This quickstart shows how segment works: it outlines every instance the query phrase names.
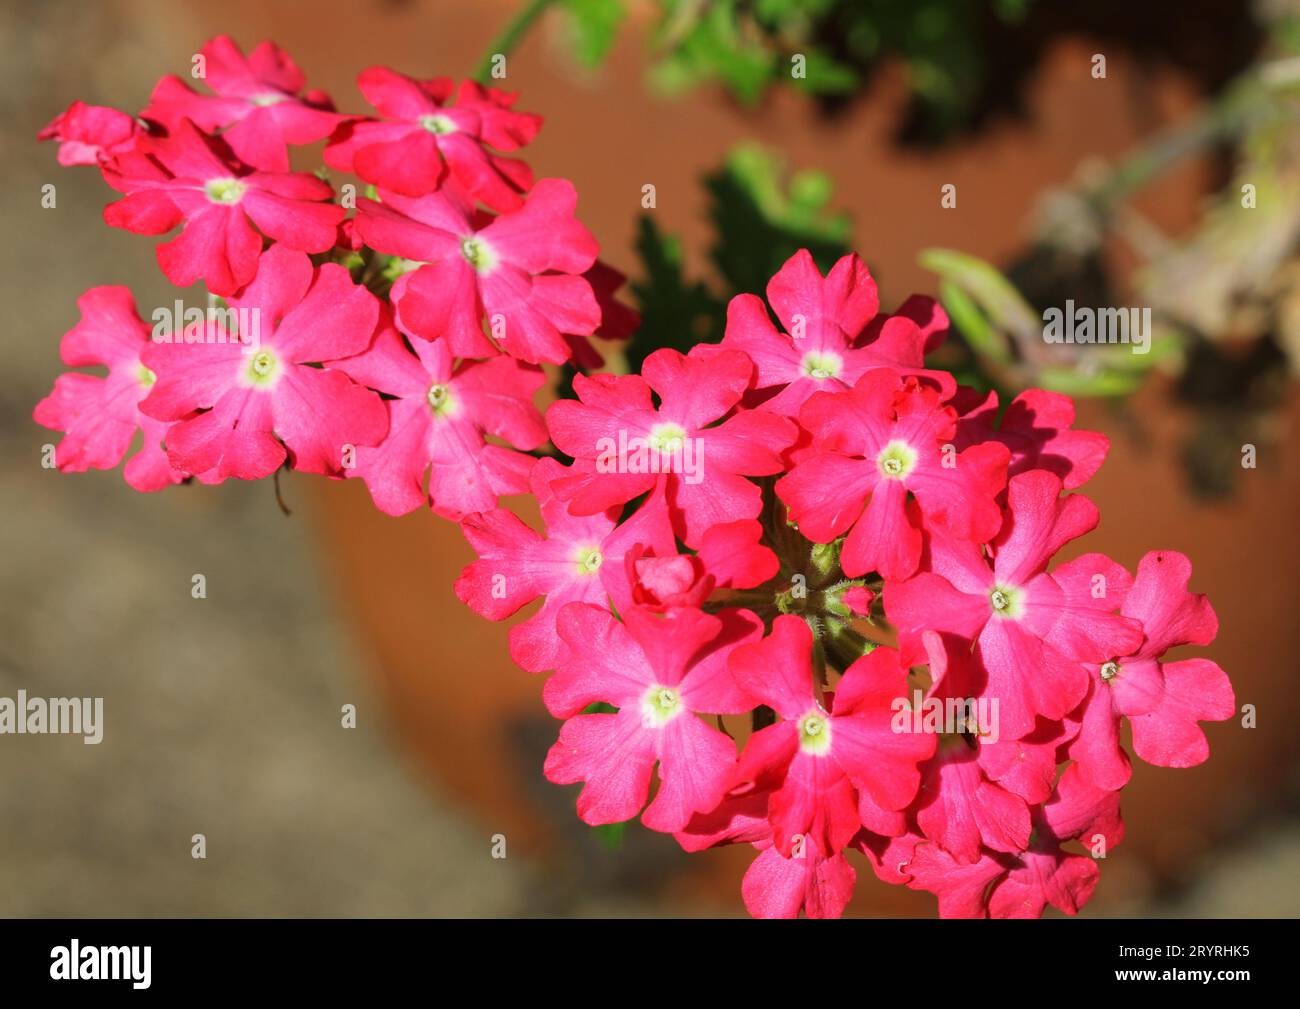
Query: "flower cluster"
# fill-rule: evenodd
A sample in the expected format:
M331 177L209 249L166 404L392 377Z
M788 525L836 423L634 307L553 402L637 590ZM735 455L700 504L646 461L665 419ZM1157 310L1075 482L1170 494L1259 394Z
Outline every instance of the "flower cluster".
M458 597L488 620L540 604L509 631L510 654L523 669L546 674L543 703L563 724L543 766L551 782L582 785L576 812L593 826L639 819L689 850L744 843L758 851L741 889L754 916L838 916L852 896L858 852L881 880L935 893L942 916L1038 916L1049 905L1073 915L1092 895L1101 858L1123 838L1118 796L1131 773L1120 724L1129 721L1133 752L1154 765L1186 768L1208 756L1200 722L1227 719L1236 703L1223 670L1203 657L1165 661L1169 648L1210 643L1218 627L1208 600L1189 591L1190 562L1178 552L1148 552L1133 573L1101 553L1055 555L1098 523L1098 509L1080 492L1108 453L1104 435L1076 429L1069 397L1030 389L1005 407L925 363L948 329L941 307L920 296L885 314L866 265L848 255L823 275L805 250L789 258L765 291L733 298L722 344L650 353L639 375L604 372L590 337L627 337L636 318L613 298L623 278L597 260L598 244L575 217L575 189L507 155L530 142L541 123L499 90L369 68L357 81L375 114L339 115L280 49L265 42L247 57L225 37L205 46L207 95L164 77L140 117L75 103L41 134L60 141L60 162L95 165L122 198L105 208L106 222L144 235L180 231L157 249L160 268L178 286L202 279L222 308L164 333L149 330L123 287L92 288L61 348L67 365L108 370L63 374L34 416L65 435L56 452L59 469L111 468L143 437L124 474L134 488L266 477L283 468L363 480L379 509L396 516L425 506L459 524L478 557L455 583ZM369 193L350 202L318 174L290 172L289 147L320 141L328 167L357 175ZM536 409L545 364L574 364L573 397ZM541 508L539 530L499 503L508 494L530 494Z

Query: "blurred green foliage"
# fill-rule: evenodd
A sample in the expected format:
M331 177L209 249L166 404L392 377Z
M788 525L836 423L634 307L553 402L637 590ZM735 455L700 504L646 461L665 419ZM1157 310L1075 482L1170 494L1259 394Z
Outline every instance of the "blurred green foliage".
M808 248L823 272L848 251L851 227L848 217L828 212L832 186L824 172L806 171L788 174L784 161L776 154L752 143L732 150L723 167L703 180L709 196L708 214L716 237L709 254L717 286L687 276L679 239L662 232L650 213L641 217L636 247L641 263L641 279L631 285L643 321L628 350L629 366L637 371L646 355L663 346L686 352L697 342L717 342L723 337L727 301L742 291L762 295L771 276L799 249Z
M1011 22L1020 19L1034 0L657 0L658 18L651 35L655 61L649 76L662 92L676 95L704 83L719 82L744 104L755 105L773 85L789 84L816 97L844 96L860 88L883 59L894 57L904 62L918 118L928 133L939 138L962 125L978 93L987 67L981 49L981 23L990 18ZM626 0L556 0L566 14L573 53L580 65L599 67L609 53L626 12Z

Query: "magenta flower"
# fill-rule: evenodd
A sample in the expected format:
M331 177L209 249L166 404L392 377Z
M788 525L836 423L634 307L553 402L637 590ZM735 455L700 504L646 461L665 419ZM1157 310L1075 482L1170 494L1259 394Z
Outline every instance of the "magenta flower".
M929 540L929 568L902 582L886 582L884 594L885 613L898 628L905 658L918 655L921 633L928 628L977 644L979 660L988 676L982 693L1000 700L1000 736L1019 740L1034 730L1036 716L1058 721L1076 707L1089 689L1083 662L1105 662L1110 656L1129 654L1142 640L1141 624L1117 613L1132 580L1121 566L1100 554L1085 554L1047 573L1046 566L1057 549L1096 526L1097 508L1081 494L1060 497L1060 478L1044 471L1030 471L1009 481L1007 522L991 546L994 558L991 567L978 544L940 535Z
M182 120L168 139L142 139L138 151L121 156L103 167L105 180L126 196L104 208L104 218L107 224L139 234L163 234L183 223L181 234L157 248L158 263L170 281L183 287L202 279L214 294L231 296L254 279L263 247L262 234L300 252L321 253L333 248L345 210L329 201L334 193L328 184L311 175L254 172L233 159L222 141L201 134L193 124Z
M503 157L493 151L513 151L531 142L540 127L541 117L512 110L517 96L467 80L457 87L450 79L418 80L377 65L362 72L356 84L366 98L379 112L381 118L356 118L341 128L325 151L325 163L339 170L353 172L367 182L410 198L436 192L450 177L474 198L499 211L514 210L533 183L531 171L523 161Z
M220 130L222 139L243 163L265 172L289 172L288 146L313 143L328 136L347 118L335 112L330 98L321 90L301 95L306 79L290 56L272 42L263 41L246 58L236 43L225 35L210 40L199 50L205 61L204 81L216 94L198 94L180 78L170 74L159 81L142 116L174 130L187 119L209 134Z
M731 412L747 389L754 366L742 352L702 346L686 356L670 349L659 349L645 360L641 376L577 375L573 384L580 401L560 400L549 407L546 417L554 445L574 459L573 475L561 480L556 489L575 515L592 514L628 501L661 484L665 488L676 533L691 547L698 548L710 527L721 522L759 517L763 493L747 476L769 475L782 471L781 452L795 441L796 426L782 417L754 411ZM658 407L652 402L652 391L660 398Z
M1144 632L1140 646L1126 654L1117 653L1106 662L1089 664L1089 692L1077 717L1081 722L1076 739L1069 745L1068 756L1076 760L1083 779L1096 787L1115 791L1128 783L1132 768L1119 740L1121 717L1129 719L1134 751L1150 764L1168 767L1189 767L1202 763L1208 757L1208 744L1198 721L1223 721L1234 714L1235 698L1228 677L1216 663L1202 657L1163 663L1159 659L1168 649L1188 644L1207 645L1217 636L1218 620L1206 596L1187 591L1192 565L1184 554L1154 550L1142 558L1135 581L1124 599L1121 613L1140 622Z
M250 343L212 322L144 350L143 361L158 377L140 409L158 420L178 422L167 432L166 446L173 465L195 475L214 469L219 476L252 480L269 475L287 460L297 470L342 477L345 448L377 444L385 434L388 418L378 395L350 380L342 371L308 365L356 355L369 344L379 315L379 303L369 292L353 283L344 267L328 263L314 270L307 255L275 245L264 256L256 279L231 305L258 320L259 337Z
M503 620L541 595L546 600L538 612L510 629L510 655L524 669L535 672L551 669L564 659L567 649L555 630L558 613L569 602L605 603L609 599L621 613L631 605L631 586L624 557L639 546L663 557L677 552L663 496L652 494L632 516L619 524L619 507L591 516L573 517L555 495L555 485L564 479L566 471L556 460L543 458L532 469L530 486L539 503L546 534L539 534L505 508L466 517L461 524L464 535L480 558L466 567L455 585L456 596L487 619Z
M879 648L850 665L838 683L829 712L815 696L812 672L812 632L801 618L786 614L775 619L769 638L736 650L729 665L733 676L751 698L751 706L762 703L775 711L780 721L755 733L747 742L734 775L736 785L773 789L768 808L775 847L788 858L798 838L810 838L822 853L839 853L867 821L876 819L872 810L898 811L915 798L921 776L917 764L934 754L934 734L892 731L893 702L907 696L907 672L894 649ZM860 795L868 810L859 808Z
M880 368L865 375L849 393L815 393L801 409L800 424L813 435L813 447L776 486L803 535L817 542L830 542L847 532L840 560L845 574L854 578L875 570L888 579L902 580L914 573L920 560L922 527L937 535L978 543L992 539L1003 521L997 498L1004 485L1009 454L1003 445L991 443L956 452L952 442L956 427L956 412L940 403L939 394L910 379L902 382L894 371Z
M108 107L88 105L76 100L38 133L38 140L54 140L59 143L58 164L65 166L99 164L134 150L141 129L134 119L124 112Z
M485 439L489 435L499 437L516 449L531 451L546 441L546 427L532 399L545 380L540 370L505 357L455 364L446 340L413 340L409 347L392 325L386 308L373 344L361 355L330 363L330 367L387 396L388 433L377 446L357 448L355 465L347 475L362 478L379 510L398 516L429 504L435 512L452 520L496 508L498 495L526 493L535 458Z
M1030 812L1025 800L988 779L980 766L978 753L959 736L944 740L939 753L926 764L915 809L917 822L923 834L963 864L978 861L982 846L1009 854L1026 850L1030 834Z
M783 856L774 845L767 813L770 792L752 791L724 798L721 803L709 812L695 815L675 837L686 852L697 852L712 846L735 843L750 843L759 853L743 876L741 891L746 910L755 918L776 919L796 919L801 912L810 919L839 918L851 898L857 874L841 851L828 857L819 849L815 836L802 838L793 857Z
M409 260L412 268L395 282L391 295L402 331L427 340L446 337L456 357L487 357L502 351L527 362L563 363L572 355L564 334L591 335L602 322L592 285L581 275L595 264L599 246L574 215L577 196L571 182L543 178L538 182L520 208L484 223L453 185L419 200L382 192L384 202L361 199L355 226L364 243L381 252ZM485 316L496 346L484 335Z
M955 443L960 448L993 441L1005 444L1011 453L1009 476L1035 469L1047 470L1061 477L1065 490L1077 489L1091 478L1105 460L1111 442L1099 432L1071 430L1076 415L1072 400L1063 394L1031 388L1019 394L1008 407L999 425L995 428L998 409L997 391L991 391L972 409L962 415L958 421Z
M620 624L605 607L571 602L559 614L558 631L567 646L567 657L546 684L543 698L552 714L567 719L545 761L544 774L555 784L586 783L576 802L579 817L589 824L615 823L634 818L646 804L654 765L658 762L659 788L641 820L650 829L667 832L680 831L697 812L713 808L721 800L736 757L732 739L696 716L748 711L747 699L727 671L727 658L737 646L762 636L762 622L746 610L723 610L717 617L689 609L674 609L661 617L635 607L625 610ZM595 701L617 706L617 714L577 714Z
M60 356L68 367L107 367L106 378L79 372L68 372L58 377L52 392L37 404L33 416L40 425L66 433L54 451L57 468L65 473L114 468L121 462L139 431L143 436L142 446L125 466L124 478L136 491L153 492L182 481L186 475L171 466L161 444L168 425L142 413L137 407L155 381L155 375L141 363L141 354L150 343L150 327L140 319L128 288L104 285L87 290L78 300L82 319L61 339Z
M864 331L877 314L879 305L876 285L859 256L843 256L823 279L807 249L796 252L767 285L768 301L786 331L776 330L761 299L751 294L736 295L729 304L723 345L746 352L755 364L755 390L768 393L761 409L796 418L804 402L816 391L847 391L868 371L884 366L906 374L926 375L948 398L957 387L950 373L924 369L924 335L915 322L903 316L885 317L870 335Z
M1075 915L1092 895L1100 874L1095 860L1062 850L1062 843L1077 839L1090 849L1106 853L1122 841L1123 827L1119 812L1118 793L1095 789L1083 781L1075 764L1065 770L1051 799L1034 816L1034 838L1025 851L1017 856L986 852L974 863L960 863L936 844L918 844L905 871L912 878L907 886L937 894L941 918L1038 918L1048 904L1069 915Z

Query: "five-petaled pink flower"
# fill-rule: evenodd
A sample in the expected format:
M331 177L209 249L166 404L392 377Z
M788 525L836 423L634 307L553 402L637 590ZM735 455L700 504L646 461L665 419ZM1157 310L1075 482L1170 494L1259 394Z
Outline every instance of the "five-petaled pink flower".
M387 415L379 395L350 380L343 371L309 365L356 355L370 343L379 314L379 303L371 293L353 283L344 267L330 263L314 269L307 255L275 245L264 256L256 280L230 304L256 323L257 333L231 334L214 319L147 348L141 359L158 377L140 409L149 416L174 423L167 433L166 448L174 466L196 475L214 469L219 476L254 480L271 474L287 460L297 470L342 477L348 448L377 444L387 431Z
M513 151L531 142L541 125L541 117L512 110L517 96L467 80L457 86L449 79L417 80L378 65L360 73L357 87L380 114L380 118L356 117L341 128L325 150L325 163L337 169L356 173L366 182L412 198L435 192L452 178L473 197L499 212L515 209L532 185L532 172L524 161L503 157L494 151Z
M125 466L124 476L129 486L148 493L179 482L186 476L172 467L161 444L168 425L141 412L137 406L154 384L155 374L141 363L141 354L150 344L150 327L140 319L130 292L122 286L101 286L88 290L77 300L83 318L63 336L60 351L63 362L70 367L107 366L107 377L71 371L58 377L52 392L37 404L33 419L46 427L66 433L54 451L57 469L67 472L114 468L122 461L139 431L143 436L142 446Z
M388 434L377 446L357 448L355 464L347 475L363 478L378 508L391 515L401 515L427 504L438 514L456 520L469 513L492 510L501 494L526 493L535 458L524 454L546 442L546 426L532 399L545 380L540 370L504 356L455 364L447 340L405 342L390 321L387 307L372 346L361 355L330 363L330 367L387 396ZM513 448L487 441L488 435L499 437Z
M847 393L815 393L802 408L799 422L813 436L813 447L776 486L803 535L823 544L847 533L842 552L843 572L853 578L874 571L891 580L903 580L915 572L921 556L922 524L936 536L978 543L994 538L1003 520L996 498L1004 487L1009 451L993 441L957 452L951 442L956 428L956 412L940 402L940 393L883 368L869 372Z
M1193 658L1169 662L1159 661L1168 649L1188 644L1207 645L1216 637L1219 621L1206 596L1187 591L1192 566L1185 554L1155 550L1142 557L1136 577L1119 612L1142 623L1142 644L1127 654L1118 653L1103 663L1089 663L1089 693L1076 717L1082 722L1067 755L1076 760L1083 778L1100 789L1117 790L1127 783L1132 770L1119 738L1121 716L1129 720L1134 751L1148 763L1169 767L1191 767L1206 760L1209 748L1198 721L1220 721L1231 717L1236 707L1233 690L1224 671L1211 659Z
M1129 655L1142 641L1141 623L1118 613L1132 580L1123 567L1101 554L1086 554L1046 572L1047 565L1057 549L1097 525L1097 507L1079 493L1061 497L1061 479L1046 471L1034 470L1010 479L1007 514L1002 530L992 544L991 566L978 543L937 534L928 540L929 568L902 582L885 582L884 611L898 629L906 658L921 652L921 634L928 628L975 643L987 680L980 692L1000 700L1000 733L1005 738L1018 739L1034 731L1036 715L1058 721L1076 707L1088 691L1088 675L1083 662L1104 662L1116 655Z
M573 382L578 399L555 402L545 415L554 445L574 459L574 474L559 481L556 489L575 515L591 514L633 499L659 484L665 488L676 532L690 546L699 547L710 528L721 522L758 518L762 505L762 491L746 477L775 474L782 471L781 452L795 441L796 426L785 418L757 411L732 412L747 388L754 368L743 352L700 346L687 356L670 349L659 349L645 360L641 376L579 375ZM659 396L658 407L652 402L652 392Z
M330 98L321 90L301 94L306 79L290 56L272 42L261 42L246 58L235 42L226 36L218 36L203 46L198 55L204 60L202 80L215 92L212 96L196 92L177 76L164 76L157 84L141 117L174 129L187 119L208 133L218 132L241 162L265 172L288 172L290 167L288 146L309 144L326 138L347 118L335 112Z
M504 619L541 595L546 600L537 613L510 629L510 655L525 670L538 672L554 668L564 657L567 648L555 630L558 613L569 602L611 603L621 613L631 604L632 587L625 556L639 547L660 556L676 555L676 547L663 495L650 495L630 517L620 523L621 506L586 516L573 516L555 496L555 486L567 471L553 459L537 460L531 475L531 489L540 506L545 534L539 534L506 508L465 517L461 529L480 558L467 566L454 587L459 598L481 615L492 620Z
M748 711L748 699L728 672L727 661L734 648L761 635L762 623L747 610L725 610L715 617L693 609L675 609L661 616L633 607L617 622L606 607L572 602L561 611L557 630L568 646L568 657L546 684L544 698L551 713L566 720L543 768L548 779L559 784L586 782L577 802L578 815L591 825L621 822L635 817L645 805L655 764L659 767L660 786L641 819L651 829L668 832L680 831L695 813L713 808L722 799L736 756L732 739L697 716ZM597 701L618 707L617 713L578 714Z
M487 357L502 351L528 362L562 363L572 355L564 334L592 335L601 322L601 311L591 286L582 274L593 266L600 247L574 215L578 194L567 180L540 179L521 208L493 219L475 212L455 185L417 199L381 191L383 202L361 199L355 226L362 240L373 249L409 260L411 268L396 280L391 293L399 325L405 332L427 340L444 337L457 357ZM484 333L484 317L495 344Z
M760 297L740 293L729 302L723 345L745 351L752 359L756 368L755 390L768 395L761 408L794 418L807 398L817 391L843 391L853 386L866 372L884 366L906 374L924 375L948 397L957 389L950 373L924 369L924 334L915 322L903 315L884 318L868 332L868 324L877 317L879 305L875 282L857 254L842 257L823 278L807 249L791 256L767 286L767 299L786 331L775 328Z
M893 648L880 647L851 664L836 686L829 711L815 694L812 667L813 636L805 621L791 614L776 617L769 638L737 649L729 664L733 675L755 704L767 705L781 720L755 733L747 743L734 773L734 786L773 790L767 807L775 846L784 857L809 837L821 853L839 853L863 826L878 823L884 814L903 809L915 798L920 780L919 763L934 754L935 736L931 733L893 731L894 702L907 696L907 672Z
M292 249L310 253L325 252L334 246L345 209L329 201L334 193L328 184L312 175L256 172L236 161L219 139L206 136L188 121L182 120L167 138L143 138L134 150L102 166L106 181L126 196L104 208L105 223L139 234L163 234L183 223L179 236L157 247L158 264L171 282L183 287L202 279L214 294L229 297L253 280L263 248L263 234Z

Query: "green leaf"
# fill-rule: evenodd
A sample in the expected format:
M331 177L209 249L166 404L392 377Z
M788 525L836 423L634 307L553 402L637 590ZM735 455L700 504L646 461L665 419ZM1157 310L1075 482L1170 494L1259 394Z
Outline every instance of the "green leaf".
M972 350L979 356L1000 364L1011 363L1012 354L1003 335L996 330L973 300L967 296L961 287L951 281L942 280L939 287L940 299L951 320L959 330Z
M721 338L725 308L702 283L687 281L684 275L680 241L662 233L649 215L644 215L639 222L636 249L643 266L643 280L631 283L631 290L638 302L641 324L628 348L627 356L630 368L638 372L645 357L660 347L672 347L685 354L696 342L715 342Z
M1125 373L1106 371L1089 374L1066 368L1047 367L1040 370L1037 375L1037 382L1043 388L1074 396L1089 397L1116 397L1130 394L1141 386L1144 376L1140 373Z
M624 0L562 0L563 7L568 13L575 57L583 65L589 68L596 68L604 61L616 39L618 29L625 15Z
M710 212L718 238L711 255L732 294L746 292L762 294L768 281L794 252L806 247L824 273L848 250L851 226L846 215L832 215L826 210L833 191L828 176L814 172L801 172L785 183L785 164L778 155L758 145L749 144L733 149L723 170L705 179L713 199Z
M942 280L961 291L984 313L993 327L1012 335L1018 344L1041 338L1042 320L1010 281L996 267L974 256L948 249L926 249L917 257L920 265L938 274Z

